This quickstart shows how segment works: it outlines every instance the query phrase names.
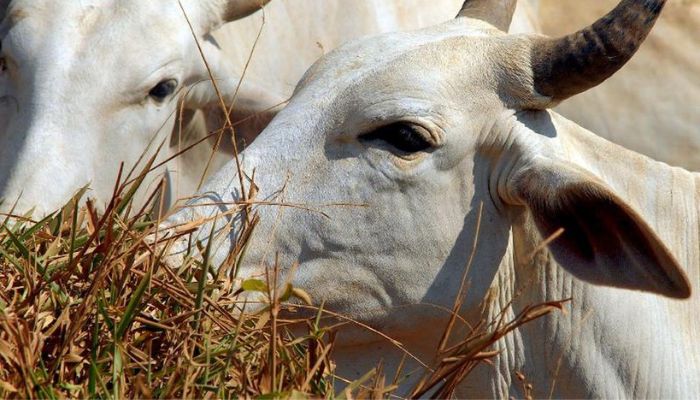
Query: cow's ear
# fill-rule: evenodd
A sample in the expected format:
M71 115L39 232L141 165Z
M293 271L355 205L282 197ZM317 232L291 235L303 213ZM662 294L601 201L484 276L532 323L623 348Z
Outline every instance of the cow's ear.
M187 108L196 109L220 103L222 99L230 107L232 102L248 109L268 110L286 102L286 98L268 89L265 84L249 76L242 77L222 51L215 39L208 34L200 44L206 63L201 62L197 64L196 76L201 78L185 91L185 104Z
M207 118L207 127L209 131L215 131L225 126L226 120L224 111L221 104L221 99L230 111L229 118L235 126L237 134L248 144L262 131L287 101L286 98L268 89L248 76L241 80L237 74L233 73L227 62L220 55L219 50L212 46L203 47L212 50L207 53L210 60L211 73L216 83L216 89L209 76L209 71L201 71L207 78L195 84L187 90L184 106L189 109L201 109L206 110ZM221 150L230 153L232 149L220 146Z
M562 228L564 233L547 245L555 260L565 269L580 279L595 284L652 292L674 298L688 298L691 293L689 281L673 255L658 236L640 216L608 187L589 173L572 167L562 162L537 157L512 175L507 184L510 200L527 206L541 235L546 239Z

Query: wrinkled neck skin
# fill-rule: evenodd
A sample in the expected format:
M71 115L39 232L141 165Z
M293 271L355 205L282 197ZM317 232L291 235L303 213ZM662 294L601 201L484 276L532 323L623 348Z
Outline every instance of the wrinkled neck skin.
M529 304L572 298L567 314L550 316L524 327L500 343L500 348L508 350L498 357L494 369L499 377L489 379L490 387L477 393L503 397L518 392L520 384L514 380L513 371L523 371L527 377L544 377L543 382L533 381L536 397L677 398L700 389L700 354L691 351L697 342L700 323L692 313L700 301L697 290L700 278L698 175L659 162L612 144L556 114L557 113L522 113L518 117L524 129L534 131L532 144L591 172L610 187L648 222L684 268L694 290L693 296L687 301L672 300L645 293L590 285L572 277L555 262L547 251L540 251L531 264L528 258L542 241L527 213L518 216L513 226L512 271L502 268L498 299L490 306L494 313L513 297L515 313ZM528 365L546 366L546 373L528 370ZM471 384L479 382L477 374Z
M509 244L487 298L486 317L493 320L504 308L509 320L528 305L571 298L565 314L555 313L522 327L500 341L496 348L502 352L491 365L481 364L459 388L458 397L487 398L525 397L521 382L516 379L515 372L522 371L533 386L535 398L682 398L684 393L700 392L700 353L694 350L700 337L700 322L691 310L698 308L700 279L700 229L698 225L700 190L700 175L669 166L610 143L553 112L535 112L511 116L513 147L524 143L514 137L527 132L526 145L537 146L589 171L608 185L649 223L684 268L695 293L688 301L678 301L640 292L591 285L574 278L560 267L546 249L533 254L543 240L527 212L519 210L512 213L512 229ZM339 375L357 378L376 365L380 354L389 377L400 362L403 353L384 341L336 349L334 355L339 367ZM407 349L426 363L434 362L436 342L439 338L434 327L416 327L417 336L401 339ZM509 168L521 161L515 158L508 159L508 143L504 152L493 156L497 174L509 174ZM403 383L406 391L422 374L415 372ZM418 368L418 364L408 359L404 373Z

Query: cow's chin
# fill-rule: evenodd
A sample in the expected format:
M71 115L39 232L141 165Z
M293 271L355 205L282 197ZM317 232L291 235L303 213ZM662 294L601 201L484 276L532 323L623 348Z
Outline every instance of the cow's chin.
M343 345L354 345L384 340L388 337L399 341L415 336L416 326L446 326L449 319L449 312L440 313L433 307L420 303L420 299L408 293L397 293L379 284L369 267L363 268L356 265L350 268L344 268L330 260L320 260L316 262L302 263L291 281L294 287L302 289L308 293L313 303L312 308L300 303L298 299L291 299L290 304L281 315L290 319L314 318L320 311L324 326L342 326Z
M350 298L344 301L338 300L323 302L321 326L330 327L338 327L339 336L336 342L337 347L350 347L367 344L395 340L401 343L409 343L417 341L426 343L438 341L444 328L449 324L449 314L436 312L435 308L422 304L407 304L390 307L383 305L378 302L365 300L357 303L352 303ZM291 304L279 314L282 319L298 320L314 318L319 311L308 308L304 305L295 305L300 301L292 300ZM305 334L305 325L301 323L292 331L297 334ZM314 305L319 306L315 300Z

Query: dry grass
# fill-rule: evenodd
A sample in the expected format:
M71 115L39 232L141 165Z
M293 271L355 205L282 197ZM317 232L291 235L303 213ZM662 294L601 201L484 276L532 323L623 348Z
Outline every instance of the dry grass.
M325 396L332 389L327 380L328 333L310 320L308 337L293 338L284 331L285 321L276 321L278 332L272 332L267 312L253 317L241 313L237 290L229 279L207 280L205 271L212 266L205 261L190 260L176 272L160 263L164 248L156 252L146 239L155 225L146 209L134 211L131 206L134 186L120 185L105 211L101 214L88 202L79 207L82 191L62 210L36 223L24 217L7 217L0 227L0 397L33 398L144 398L257 396L301 389L308 395ZM264 282L250 281L245 284L249 290L268 290ZM274 305L295 295L304 297L303 291L280 293Z

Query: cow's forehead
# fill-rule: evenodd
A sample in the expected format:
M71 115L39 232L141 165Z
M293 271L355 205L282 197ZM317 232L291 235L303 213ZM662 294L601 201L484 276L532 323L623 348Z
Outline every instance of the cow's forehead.
M434 53L436 49L447 49L452 52L471 48L474 58L479 58L477 53L487 47L488 38L503 35L491 27L478 21L455 21L451 23L440 25L439 29L431 28L409 33L392 33L353 41L328 54L320 60L309 70L301 81L297 90L322 88L324 93L340 94L354 88L375 91L380 88L373 83L400 81L409 77L430 72L423 68L434 65L434 57L444 55Z
M130 104L143 93L163 79L184 79L187 52L185 43L193 39L176 1L166 0L65 0L58 2L43 0L16 0L9 11L14 14L7 35L3 37L3 51L20 72L16 75L22 82L20 87L28 89L24 93L39 96L44 103L74 104L78 107L97 106L114 107L114 104Z
M35 0L12 0L9 6L10 11L20 13L27 11L40 11L44 10L50 12L57 13L61 11L74 12L85 11L92 8L97 8L115 10L121 9L136 10L154 10L163 9L166 7L178 7L178 2L175 0L151 0L149 1L135 0Z
M19 50L34 64L43 58L56 58L93 68L106 63L135 61L131 69L138 69L140 64L160 63L172 60L175 56L166 53L176 51L182 47L176 44L188 33L186 23L176 1L166 0L139 1L135 0L15 0L9 8L7 27ZM152 65L143 65L147 70Z
M136 29L149 25L157 27L162 25L185 22L181 18L177 18L181 12L177 2L173 0L151 0L147 1L131 0L65 0L61 1L49 0L14 0L9 7L7 23L11 26L26 20L36 28L38 33L44 32L59 33L69 29L57 29L57 25L63 28L73 28L86 37L92 32L98 32L111 27L120 29L132 27ZM149 31L143 30L130 33L141 35Z

